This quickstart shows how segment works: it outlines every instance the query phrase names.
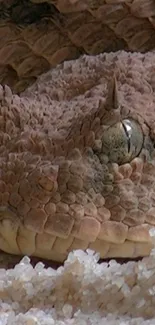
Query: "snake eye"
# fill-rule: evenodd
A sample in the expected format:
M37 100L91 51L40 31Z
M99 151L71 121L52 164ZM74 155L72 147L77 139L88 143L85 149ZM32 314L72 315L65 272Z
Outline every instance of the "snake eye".
M135 121L131 119L125 119L111 126L105 131L104 131L102 139L102 153L106 154L111 162L114 162L119 164L123 164L129 162L134 158L139 155L142 149L143 145L144 138L142 130L139 124Z

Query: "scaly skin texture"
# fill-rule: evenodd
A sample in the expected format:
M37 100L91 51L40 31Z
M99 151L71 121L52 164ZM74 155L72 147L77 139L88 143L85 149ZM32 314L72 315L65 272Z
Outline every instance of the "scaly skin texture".
M153 72L155 65L154 54L132 54L124 52L120 52L113 54L107 54L94 57L85 56L75 61L69 61L41 76L36 83L19 96L12 94L9 86L1 87L0 94L0 220L0 249L6 252L19 255L33 255L62 262L70 250L90 248L100 252L102 258L113 257L134 257L148 255L153 245L148 231L155 223L155 200L154 119L155 85ZM114 124L126 118L131 118L140 124L144 137L143 147L139 156L134 158L131 162L120 165L109 160L104 151L99 149L103 136L103 132ZM114 106L114 101L110 94L109 82L113 80L114 69L116 71L118 108Z
M139 51L144 52L155 48L155 20L154 16L155 8L155 4L154 0L72 0L50 0L46 1L42 0L0 0L0 83L9 85L14 92L19 93L25 89L36 80L37 76L49 70L65 60L77 58L82 54L96 55L100 53L121 50Z

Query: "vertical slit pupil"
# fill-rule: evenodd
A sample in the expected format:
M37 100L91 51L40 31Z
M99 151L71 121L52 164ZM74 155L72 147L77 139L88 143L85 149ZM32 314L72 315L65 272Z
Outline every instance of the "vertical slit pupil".
M128 153L130 153L131 147L130 141L130 137L127 129L125 124L122 122L122 125L125 133L127 137L128 147Z

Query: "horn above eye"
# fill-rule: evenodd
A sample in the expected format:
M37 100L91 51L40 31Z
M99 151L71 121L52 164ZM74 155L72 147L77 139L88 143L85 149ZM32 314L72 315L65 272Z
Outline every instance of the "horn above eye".
M129 162L134 158L139 155L143 147L144 137L143 132L138 122L135 121L131 119L125 119L111 126L107 129L104 132L102 138L102 153L108 156L110 162L114 162L119 164L123 164Z

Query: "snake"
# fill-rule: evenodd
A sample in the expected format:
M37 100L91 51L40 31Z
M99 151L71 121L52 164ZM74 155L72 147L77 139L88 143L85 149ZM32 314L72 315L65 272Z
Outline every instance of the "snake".
M154 66L154 55L151 51L154 43L154 20L152 14L154 7L154 1L101 1L97 2L79 1L21 1L10 0L0 2L0 34L1 38L0 51L0 221L0 249L8 254L35 256L55 261L63 262L71 251L79 249L99 252L101 258L134 258L149 255L154 245L153 239L155 220L155 138L154 105L155 101ZM143 52L150 50L146 53L136 53L136 50Z
M8 85L1 86L0 93L0 232L0 249L10 254L34 256L60 262L65 260L69 252L79 249L85 250L90 249L100 253L101 258L115 258L119 257L132 258L148 255L153 247L151 232L155 223L155 176L154 103L154 81L152 72L153 54L133 54L121 51L111 54L103 54L93 57L85 55L76 60L65 62L61 65L41 75L36 82L19 95L13 93Z

